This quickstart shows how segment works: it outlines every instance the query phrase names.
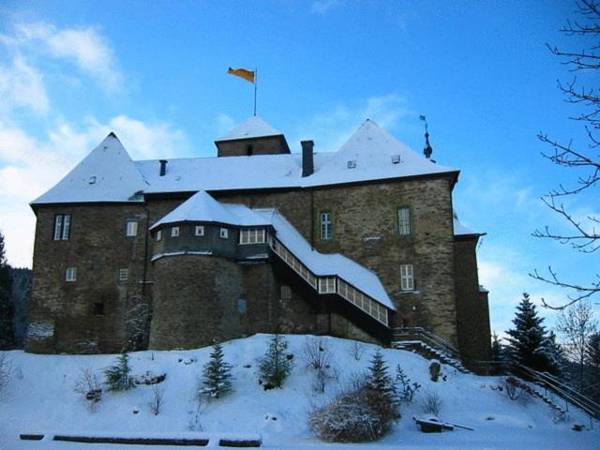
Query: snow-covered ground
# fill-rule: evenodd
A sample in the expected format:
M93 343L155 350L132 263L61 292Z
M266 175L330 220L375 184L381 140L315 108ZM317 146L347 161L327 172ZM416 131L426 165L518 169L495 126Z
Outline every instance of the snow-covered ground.
M492 449L520 449L569 450L600 449L600 424L596 422L593 430L578 432L570 430L575 422L590 426L589 418L573 409L566 422L554 423L552 410L541 401L534 399L512 401L505 394L494 389L502 380L498 378L463 374L448 366L442 368L447 380L434 383L429 380L428 360L406 351L385 349L384 354L392 375L398 363L410 378L423 386L412 404L403 406L401 418L386 437L376 443L364 444L324 444L314 437L307 425L307 412L313 404L323 402L356 374L363 373L376 346L364 344L364 353L358 362L352 355L353 341L328 337L288 336L290 354L294 354L295 368L282 389L265 391L257 383L258 360L265 352L269 335L257 335L224 343L225 358L233 364L234 392L228 396L203 405L198 410L195 392L203 364L207 361L210 348L187 351L149 351L133 353L130 360L133 374L167 372L167 379L160 385L164 390L165 405L158 416L153 416L148 405L152 397L152 386L139 386L125 393L106 392L96 411L92 413L74 388L82 368L92 368L100 377L103 369L113 363L115 356L32 355L17 351L6 352L12 364L12 379L0 400L0 449L163 449L171 447L63 443L54 441L19 441L18 433L73 434L113 433L118 436L144 436L151 433L176 437L195 429L200 435L215 436L220 434L261 435L266 448L312 448ZM312 391L312 372L304 362L303 347L309 339L320 339L332 353L334 366L339 370L339 382L329 384L324 395ZM420 402L426 392L437 392L443 403L440 415L442 420L472 427L475 431L459 430L438 434L425 434L418 431L411 417L422 414Z

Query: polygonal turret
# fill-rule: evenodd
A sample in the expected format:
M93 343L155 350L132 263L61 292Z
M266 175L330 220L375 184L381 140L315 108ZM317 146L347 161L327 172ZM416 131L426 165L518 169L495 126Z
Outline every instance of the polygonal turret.
M218 151L218 157L231 156L243 156L291 153L284 135L260 118L256 116L252 116L232 129L229 133L215 141Z

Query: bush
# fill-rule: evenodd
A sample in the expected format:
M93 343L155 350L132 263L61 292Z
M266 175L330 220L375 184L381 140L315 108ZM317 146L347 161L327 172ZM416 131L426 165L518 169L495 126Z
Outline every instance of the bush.
M378 393L373 391L364 384L362 386L353 388L336 396L330 403L324 406L314 408L309 414L309 425L311 429L320 439L330 442L359 442L376 440L387 432L393 419L393 406Z
M259 362L260 381L263 385L265 390L276 388L281 388L286 378L291 372L293 365L292 358L286 353L288 345L287 341L281 336L276 334L270 339L269 346L264 356Z
M164 390L157 385L154 385L152 391L152 398L150 402L149 401L149 406L151 411L155 416L159 415L162 408L164 404Z
M90 411L94 412L102 398L102 389L96 375L90 368L82 368L76 382L74 390L77 393L85 400Z
M303 353L304 359L307 367L313 370L313 380L312 387L315 392L324 393L329 381L338 379L339 374L331 362L331 353L324 342L319 339L314 339L308 338L304 344Z
M425 395L422 402L422 408L423 412L427 414L431 414L435 416L439 416L443 403L437 392L433 391L426 394Z
M505 378L504 382L505 386L505 391L510 400L516 400L522 396L524 386L522 382L514 377L510 376Z
M2 395L8 384L10 379L11 371L11 366L10 361L7 355L3 353L0 353L0 396Z
M361 361L360 360L365 351L365 347L364 343L355 340L352 344L349 351L351 356L357 361Z
M400 403L404 402L406 403L410 403L414 400L414 395L418 392L421 387L421 385L415 382L411 382L410 378L406 375L399 364L398 364L396 368L395 386L396 392L396 401Z
M106 384L108 385L108 389L112 391L125 391L135 386L130 375L129 358L128 353L123 353L118 356L115 364L104 371Z

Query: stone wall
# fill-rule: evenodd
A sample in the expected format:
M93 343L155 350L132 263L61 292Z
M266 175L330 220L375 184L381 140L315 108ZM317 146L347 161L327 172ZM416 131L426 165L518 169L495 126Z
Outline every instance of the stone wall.
M489 311L487 293L481 291L478 279L476 254L477 236L471 237L460 237L454 242L457 301L457 314L459 334L459 349L464 358L465 365L478 371L481 367L475 361L489 361L491 357Z
M29 307L30 332L25 345L27 351L48 353L67 352L75 353L106 352L116 352L122 349L127 339L125 321L128 298L142 295L144 269L146 213L143 205L135 204L64 206L46 206L38 208L34 253L32 298ZM70 239L65 241L53 241L54 214L71 214L71 228ZM139 224L137 237L126 237L126 224L127 220L137 220ZM77 268L76 282L65 282L65 273L68 266ZM128 281L119 281L119 269L128 269Z

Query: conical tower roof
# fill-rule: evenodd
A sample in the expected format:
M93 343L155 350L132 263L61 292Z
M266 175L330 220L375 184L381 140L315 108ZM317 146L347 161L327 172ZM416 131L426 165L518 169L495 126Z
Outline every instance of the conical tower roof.
M284 135L281 131L277 130L261 118L257 116L252 116L237 125L224 136L216 139L216 142L231 140L248 139L262 137Z
M74 168L57 184L44 194L31 203L33 204L105 202L125 202L142 200L134 197L137 192L144 190L147 184L131 159L129 155L115 134L111 132L92 152Z

